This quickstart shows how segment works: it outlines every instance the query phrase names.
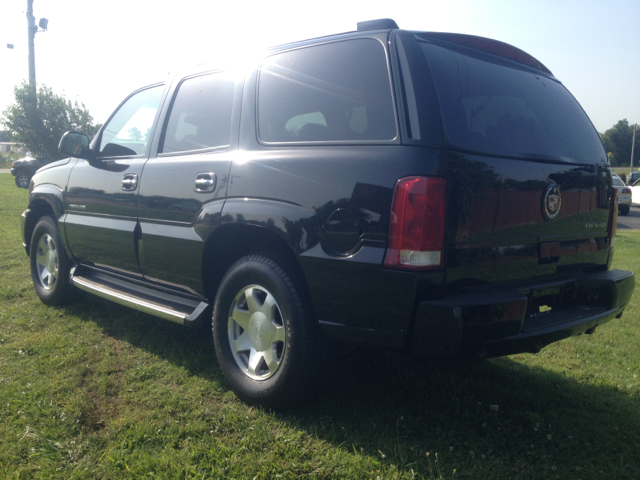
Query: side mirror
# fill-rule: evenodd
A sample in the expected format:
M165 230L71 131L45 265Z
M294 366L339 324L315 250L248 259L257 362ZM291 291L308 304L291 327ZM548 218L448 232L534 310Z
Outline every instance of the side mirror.
M60 154L66 157L69 156L88 160L92 160L95 156L94 152L89 148L90 138L85 134L80 132L70 131L63 134L59 143L58 149Z

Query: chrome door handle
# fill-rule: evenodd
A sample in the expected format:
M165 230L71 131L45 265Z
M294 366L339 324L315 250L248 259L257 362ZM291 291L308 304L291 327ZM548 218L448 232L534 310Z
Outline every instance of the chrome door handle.
M123 176L122 185L122 190L127 191L133 191L136 189L138 180L138 175L134 174L127 174Z
M197 174L195 178L194 185L194 191L201 193L214 192L216 185L216 174L212 172L203 172Z

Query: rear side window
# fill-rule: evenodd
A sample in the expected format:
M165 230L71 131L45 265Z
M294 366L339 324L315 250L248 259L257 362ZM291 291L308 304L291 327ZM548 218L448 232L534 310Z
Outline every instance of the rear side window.
M164 141L161 153L171 153L198 150L228 146L230 141L231 123L235 83L231 77L223 73L216 73L189 78L183 81L178 90L170 112L165 133Z
M585 113L575 99L558 81L483 53L461 48L448 48L434 44L421 42L421 46L428 60L440 102L446 135L451 144L465 149L492 154L523 157L532 156L549 157L582 163L607 162L607 158L598 135Z
M303 48L274 55L264 61L261 68L258 91L259 136L262 141L271 142L358 141L378 141L393 140L396 136L396 124L386 56L383 45L375 39L356 39Z

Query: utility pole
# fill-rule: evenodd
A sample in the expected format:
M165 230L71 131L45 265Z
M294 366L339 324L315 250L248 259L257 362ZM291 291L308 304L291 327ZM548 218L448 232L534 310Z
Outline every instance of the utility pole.
M35 22L35 18L33 14L33 0L27 0L27 10L28 32L29 64L29 83L34 93L35 93L36 89L35 62L35 47L34 42L37 29Z
M633 162L634 156L635 138L636 134L637 124L634 124L634 129L632 143L631 157L630 162L630 166L632 172L633 170Z

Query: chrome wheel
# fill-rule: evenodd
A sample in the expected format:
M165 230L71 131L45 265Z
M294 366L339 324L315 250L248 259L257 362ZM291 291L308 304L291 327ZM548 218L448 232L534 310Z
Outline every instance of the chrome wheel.
M47 233L46 233L40 237L37 245L36 258L37 276L42 287L47 290L51 290L53 288L58 277L59 267L59 263L58 252L53 238Z
M230 308L228 320L228 335L232 354L236 362L245 375L254 380L265 380L274 375L280 366L286 347L286 330L281 311L276 299L265 288L255 285L251 285L242 289L236 296Z

